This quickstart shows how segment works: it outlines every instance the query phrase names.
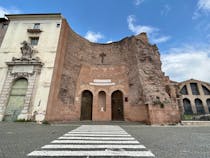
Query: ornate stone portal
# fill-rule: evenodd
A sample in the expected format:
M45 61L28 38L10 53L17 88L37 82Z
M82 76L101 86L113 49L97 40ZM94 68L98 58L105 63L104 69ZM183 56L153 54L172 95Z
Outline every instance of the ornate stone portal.
M2 92L0 96L0 120L1 122L4 118L5 113L10 95L11 88L15 81L22 78L26 79L28 82L28 86L25 97L24 102L23 108L20 113L17 117L16 119L23 119L27 120L32 118L32 97L35 89L36 83L36 81L41 71L43 64L38 57L33 57L34 55L35 50L30 46L30 44L25 41L24 42L20 44L24 45L20 48L22 56L19 58L13 57L11 62L6 62L6 63L8 67L8 71L7 74L6 79L3 86Z

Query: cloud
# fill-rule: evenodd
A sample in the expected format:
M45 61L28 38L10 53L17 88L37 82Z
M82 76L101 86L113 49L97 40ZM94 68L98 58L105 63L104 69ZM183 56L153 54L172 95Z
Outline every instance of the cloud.
M140 33L145 32L148 34L149 38L151 38L151 41L156 43L160 43L168 41L171 37L169 36L161 36L159 35L160 30L158 28L150 26L142 25L137 25L135 24L136 20L135 16L133 15L129 15L127 18L128 26L129 30L136 34L136 35Z
M197 4L197 6L199 10L210 11L210 0L199 0Z
M98 33L92 31L88 31L85 36L85 38L92 42L99 42L97 41L104 38L104 37L100 32L96 32Z
M192 20L193 18L194 20L197 19L203 15L203 13L207 14L207 16L210 12L210 0L198 0L197 5L197 7L193 14Z
M15 7L5 8L1 6L0 7L0 17L4 17L5 14L17 14L21 13L21 11Z
M145 1L143 0L134 0L134 4L137 6L143 3Z
M129 15L127 19L129 30L131 30L133 33L138 34L142 32L147 32L149 34L155 31L157 31L157 28L156 28L149 26L139 25L135 25L134 23L136 20L134 15Z
M166 42L172 38L169 36L161 36L156 38L154 37L152 38L152 42L155 43L161 43Z
M114 41L110 40L106 42L108 44L113 42Z
M164 5L162 10L161 11L161 15L163 16L167 16L171 9L171 7L170 6L166 4L167 5Z
M163 54L161 57L162 63L162 68L165 73L170 76L170 79L177 81L182 81L187 80L192 78L208 82L210 82L210 53L209 49L198 48L194 48L193 46L186 46L182 48L175 48L168 50L169 54Z

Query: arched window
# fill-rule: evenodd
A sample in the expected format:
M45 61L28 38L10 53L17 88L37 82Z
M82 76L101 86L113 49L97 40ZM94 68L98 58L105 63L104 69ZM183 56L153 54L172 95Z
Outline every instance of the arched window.
M193 114L193 113L190 101L190 100L186 98L184 99L183 99L184 113L185 114Z
M210 90L206 87L202 85L202 88L205 95L210 95Z
M99 106L101 113L102 111L106 111L106 93L104 91L100 91L98 95L99 95L98 101L99 103L98 102Z
M197 83L190 83L191 88L193 96L194 95L199 95L200 94L198 88Z
M197 110L197 114L205 114L205 111L201 100L199 99L195 99L195 105Z
M180 93L184 95L188 95L188 93L186 85L184 85L180 92Z
M210 99L207 99L206 101L208 108L210 114Z
M5 121L12 121L16 120L19 114L20 114L22 109L23 109L25 101L25 98L28 86L28 82L27 79L23 78L21 78L15 81L14 82L13 86L12 86L8 102L5 113L4 118Z

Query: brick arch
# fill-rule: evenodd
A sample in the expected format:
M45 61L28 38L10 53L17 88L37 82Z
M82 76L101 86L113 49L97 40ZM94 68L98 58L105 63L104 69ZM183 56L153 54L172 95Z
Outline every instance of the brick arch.
M113 89L111 92L111 96L114 92L119 91L123 94L124 97L125 91L122 89Z
M83 95L81 94L85 91L90 91L93 95L94 96L95 95L94 90L95 89L91 88L84 87L82 88L78 91L78 95L81 96Z

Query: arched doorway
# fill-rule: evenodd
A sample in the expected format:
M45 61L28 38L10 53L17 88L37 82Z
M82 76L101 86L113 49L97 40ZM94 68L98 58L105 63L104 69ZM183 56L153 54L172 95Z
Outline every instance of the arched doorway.
M207 99L206 101L208 108L210 114L210 99Z
M124 116L123 101L123 93L121 91L117 90L118 91L114 91L111 96L112 113L112 120L124 120Z
M183 99L184 113L185 114L193 114L193 113L190 101L190 100L186 98L184 99Z
M205 111L201 100L199 99L195 99L195 104L197 112L197 114L205 114Z
M80 119L83 120L92 120L92 108L93 100L93 96L91 92L87 90L86 90L82 92L81 105L81 115Z
M8 102L5 113L4 118L5 121L12 121L17 120L17 118L24 106L25 98L28 86L28 82L27 79L23 78L19 78L21 79L16 80L13 85L11 89L11 90Z

